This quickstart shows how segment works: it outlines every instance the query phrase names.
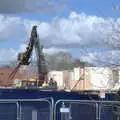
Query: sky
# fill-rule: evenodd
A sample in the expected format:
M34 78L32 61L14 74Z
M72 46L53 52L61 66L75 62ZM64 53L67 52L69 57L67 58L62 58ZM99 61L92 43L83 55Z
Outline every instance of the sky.
M120 57L119 44L120 46L119 37L119 33L120 17L120 12L119 8L120 2L119 0L43 0L23 0L17 1L19 0L13 0L9 1L5 0L0 2L0 63L6 62L6 63L12 60L15 60L18 52L24 51L27 43L28 43L31 29L34 24L38 25L38 28L37 28L40 39L40 41L44 46L44 52L51 54L61 51L68 52L72 54L73 56L78 58L83 61L91 62L97 64L95 65L104 64L109 61L110 64L115 64L119 65Z

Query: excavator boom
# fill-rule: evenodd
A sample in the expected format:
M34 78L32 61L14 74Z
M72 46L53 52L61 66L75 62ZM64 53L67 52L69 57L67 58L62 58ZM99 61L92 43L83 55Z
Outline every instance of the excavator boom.
M39 42L37 31L37 26L33 26L31 33L30 40L25 52L21 53L18 54L18 63L17 67L13 70L9 77L9 79L13 79L15 75L19 69L21 65L28 65L30 64L30 60L33 50L34 47L35 49L37 60L38 74L38 78L37 82L38 81L36 85L37 86L41 86L43 84L46 77L44 75L48 74L47 73L46 65L43 52L42 51L42 47Z

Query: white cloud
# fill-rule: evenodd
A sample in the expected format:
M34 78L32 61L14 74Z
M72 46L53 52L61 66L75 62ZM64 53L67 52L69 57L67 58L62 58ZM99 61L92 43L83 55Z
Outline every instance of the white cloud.
M120 51L118 50L110 50L112 51L98 52L90 52L85 54L80 57L81 60L86 61L93 64L93 65L100 66L114 66L112 67L120 66Z
M106 19L95 16L89 16L83 13L79 14L78 14L75 12L71 12L68 18L55 18L51 21L53 22L45 22L35 21L24 19L17 17L6 17L2 15L0 15L0 25L1 23L0 31L0 39L4 39L7 40L11 39L20 40L24 40L25 38L29 38L30 33L32 26L32 25L36 24L39 26L38 29L39 36L41 41L45 46L50 47L52 46L62 48L67 48L67 47L71 48L75 47L82 48L86 47L87 48L111 48L113 47L112 43L116 44L119 42L104 38L108 35L106 34L110 34L112 25L111 22L113 23L115 21L112 19ZM120 23L120 22L119 18L118 21L114 24L117 25Z
M28 45L24 44L21 44L19 48L20 49L16 49L18 50L11 48L7 49L3 48L5 49L0 49L0 64L3 63L4 64L5 63L9 63L10 61L17 60L17 56L19 52L24 52L26 50L26 46Z
M26 50L27 44L21 44L19 49L16 51L20 52L24 52Z
M61 52L67 52L67 49L60 49L52 47L47 49L46 48L42 50L44 51L42 52L49 54L53 54Z
M58 52L67 52L67 49L58 49L59 48L51 47L51 48L43 48L43 52L47 54L54 54L54 53L58 53ZM24 52L26 50L27 44L21 44L19 49L17 50L17 54L18 52ZM36 52L34 51L34 52ZM14 50L15 51L15 50ZM35 53L34 54L35 54Z
M6 64L10 61L15 60L16 56L16 51L14 49L10 48L11 49L1 49L0 52L0 64Z
M17 40L24 39L26 35L27 30L24 23L25 21L22 19L18 17L6 17L2 15L0 15L0 25L1 23L0 30L0 40Z
M27 45L28 44L21 44L19 48L20 49L16 49L18 50L12 48L8 49L0 49L0 64L3 63L4 64L5 63L9 63L10 61L17 60L17 57L18 53L23 52L25 52ZM55 53L62 52L67 52L67 50L63 49L58 49L53 47L51 48L45 48L44 47L43 52L50 55ZM36 59L34 57L36 57L35 52L34 50L33 52L33 59Z
M70 48L74 47L77 48L75 47L97 48L111 48L113 47L111 43L118 43L115 41L111 41L107 38L105 37L112 31L111 27L112 27L111 21L113 24L114 20L115 19L106 19L95 16L89 16L83 13L82 14L78 14L75 12L71 12L68 18L59 18L53 19L51 23L40 23L41 27L39 27L39 32L40 36L45 44L49 46L66 47L70 47ZM119 21L115 24L117 25L120 23Z
M0 25L1 23L0 30L0 40L20 40L24 41L25 39L29 40L30 33L32 26L32 25L36 24L39 25L38 30L39 35L41 43L45 46L44 51L45 52L47 52L51 54L58 51L70 51L67 49L77 48L84 49L94 49L94 51L98 49L113 49L113 53L115 52L115 54L112 54L115 58L118 57L119 58L114 50L115 46L119 48L120 42L116 40L110 39L108 39L112 31L112 27L113 23L119 30L118 26L120 25L120 21L119 17L115 23L114 19L110 18L106 19L100 17L94 16L89 16L84 13L79 14L75 12L71 12L69 16L66 18L53 18L51 22L42 22L35 20L34 21L26 19L23 19L19 17L12 17L1 15L0 16ZM108 59L108 56L104 53L92 52L87 51L86 55L82 55L81 59L85 59L90 62L95 61L96 58L106 59ZM118 37L115 32L113 35ZM25 46L23 48L23 46L19 49L23 49ZM113 57L112 60L114 61ZM17 51L19 50L14 50Z

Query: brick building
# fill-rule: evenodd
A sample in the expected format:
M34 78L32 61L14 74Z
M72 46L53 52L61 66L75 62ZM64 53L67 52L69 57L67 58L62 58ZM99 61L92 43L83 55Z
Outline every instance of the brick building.
M22 75L22 73L21 75L18 71L16 74L13 80L11 80L10 81L9 76L13 69L8 67L4 67L6 68L0 68L0 87L12 87L14 79L20 79Z

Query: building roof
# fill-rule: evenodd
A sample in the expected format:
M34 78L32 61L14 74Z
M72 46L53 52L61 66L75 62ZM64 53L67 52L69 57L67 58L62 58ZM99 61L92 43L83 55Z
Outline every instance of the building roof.
M13 82L14 79L19 78L17 79L21 78L22 74L19 73L21 72L17 72L13 80L10 80L9 77L10 74L13 70L13 68L10 68L6 67L4 68L0 68L0 87L5 86L12 86Z

